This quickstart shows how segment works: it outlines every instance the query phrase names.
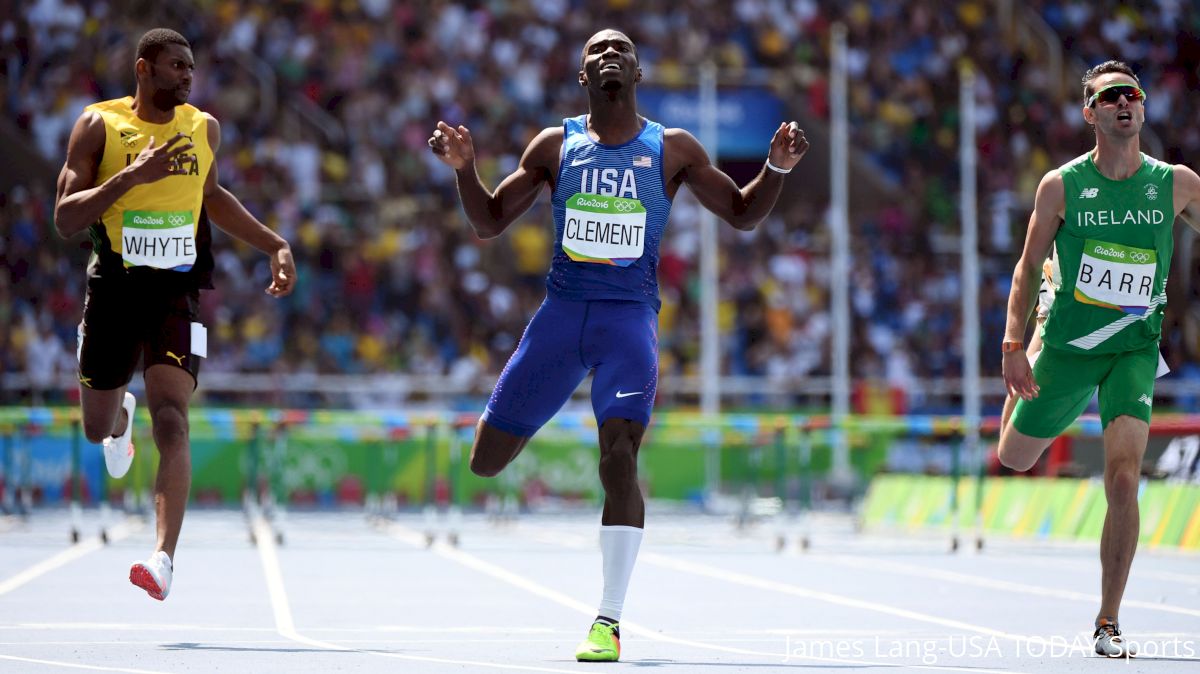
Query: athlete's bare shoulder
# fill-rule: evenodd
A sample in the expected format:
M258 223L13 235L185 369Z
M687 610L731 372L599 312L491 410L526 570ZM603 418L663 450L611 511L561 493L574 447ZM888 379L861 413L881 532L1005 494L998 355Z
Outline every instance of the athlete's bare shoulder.
M701 155L707 159L707 153L698 140L686 129L674 127L664 128L664 151L690 158Z
M539 132L530 142L526 152L536 152L540 154L550 151L554 154L558 154L561 149L562 143L565 137L564 129L560 126L548 127Z
M69 137L66 161L67 166L79 167L81 161L97 167L104 150L106 138L105 123L100 113L94 109L88 108L83 111L77 120Z
M548 181L552 182L558 171L565 133L561 126L545 128L532 139L526 149L521 159L521 167L527 171L533 170L544 172L543 177Z
M213 152L215 153L219 147L221 138L221 131L219 122L213 115L205 111L200 111L200 115L206 120L206 134L209 145Z
M1173 172L1173 202L1175 216L1182 216L1186 222L1196 230L1200 232L1200 176L1191 168L1182 164L1176 164L1172 166Z
M1036 192L1034 210L1036 215L1045 216L1056 216L1061 220L1065 215L1065 190L1061 167L1050 170L1044 175L1039 184Z
M663 149L664 174L668 180L680 183L688 169L704 166L710 164L710 158L701 143L688 130L681 128L664 128Z
M1176 192L1194 198L1200 195L1200 176L1190 167L1184 164L1172 164L1173 176L1173 182Z

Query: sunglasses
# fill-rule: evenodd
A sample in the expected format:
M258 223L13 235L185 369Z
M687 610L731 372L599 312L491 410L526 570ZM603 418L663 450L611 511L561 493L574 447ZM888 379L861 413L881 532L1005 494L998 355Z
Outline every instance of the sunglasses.
M1146 94L1144 90L1137 86L1123 83L1118 83L1109 85L1098 90L1089 97L1086 103L1086 107L1091 107L1098 101L1105 103L1117 103L1122 95L1131 102L1138 101L1146 101Z

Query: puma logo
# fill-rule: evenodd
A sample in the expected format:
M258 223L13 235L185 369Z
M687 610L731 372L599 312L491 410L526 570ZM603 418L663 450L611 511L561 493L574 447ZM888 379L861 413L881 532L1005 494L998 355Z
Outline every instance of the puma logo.
M169 358L170 357L175 360L179 366L179 367L183 367L183 361L186 356L179 356L175 355L172 351L167 351L166 354Z

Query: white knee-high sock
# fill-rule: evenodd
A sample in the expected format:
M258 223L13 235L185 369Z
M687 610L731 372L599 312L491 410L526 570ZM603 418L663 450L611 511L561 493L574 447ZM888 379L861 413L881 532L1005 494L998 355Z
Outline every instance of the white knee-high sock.
M620 621L625 596L643 535L643 529L638 527L618 525L600 527L600 544L603 562L603 577L604 581L603 594L598 613L615 621Z

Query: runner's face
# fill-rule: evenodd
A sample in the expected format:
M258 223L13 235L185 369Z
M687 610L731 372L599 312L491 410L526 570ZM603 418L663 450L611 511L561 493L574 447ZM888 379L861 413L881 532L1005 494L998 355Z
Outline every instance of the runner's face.
M1088 120L1096 126L1098 132L1110 136L1122 138L1134 137L1139 134L1145 120L1145 111L1143 101L1129 99L1121 95L1115 102L1095 101L1091 107L1084 110L1091 110L1092 119ZM1099 91L1113 84L1126 84L1137 86L1137 82L1129 75L1117 72L1100 75L1092 83L1092 91ZM1089 113L1085 112L1085 120Z
M191 50L181 45L170 44L165 46L158 54L156 59L148 64L152 97L156 107L165 110L187 103L190 94L195 66Z
M613 91L631 86L642 79L634 45L625 35L616 31L603 31L591 37L585 46L583 54L583 69L580 75L581 84L586 86L595 85L606 91Z

